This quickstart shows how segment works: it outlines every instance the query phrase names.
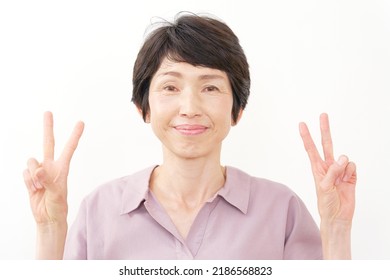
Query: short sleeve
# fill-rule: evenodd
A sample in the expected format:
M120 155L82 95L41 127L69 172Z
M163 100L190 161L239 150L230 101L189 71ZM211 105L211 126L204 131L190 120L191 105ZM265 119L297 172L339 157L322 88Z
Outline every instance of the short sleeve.
M322 252L321 240L318 227L304 204L298 196L292 196L289 202L288 212L286 224L284 259L296 259L300 260L309 259L323 259Z
M86 217L87 213L86 200L84 199L80 207L78 214L67 235L64 252L63 258L66 259L76 260L79 259L87 259L87 234Z

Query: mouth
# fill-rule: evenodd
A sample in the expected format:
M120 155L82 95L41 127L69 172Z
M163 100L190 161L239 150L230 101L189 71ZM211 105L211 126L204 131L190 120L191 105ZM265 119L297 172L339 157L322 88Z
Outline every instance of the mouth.
M208 127L203 125L195 125L183 124L185 125L180 125L174 126L174 129L180 133L180 134L189 136L194 135L198 135L203 133L207 131Z

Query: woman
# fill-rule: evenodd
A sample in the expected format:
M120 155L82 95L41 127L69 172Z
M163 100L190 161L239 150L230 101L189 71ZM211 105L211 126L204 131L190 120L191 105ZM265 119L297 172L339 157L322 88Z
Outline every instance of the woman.
M42 162L30 158L24 177L29 192L33 215L37 224L37 257L44 259L272 259L351 259L350 236L355 198L356 166L343 155L336 162L333 156L332 142L327 114L321 114L320 121L324 161L320 156L305 123L300 123L300 133L310 160L315 181L321 220L320 232L302 201L291 190L280 184L251 176L236 168L220 165L222 142L229 132L230 127L238 123L248 100L250 83L248 62L237 38L227 25L215 19L193 15L180 15L173 24L167 23L150 34L141 49L134 66L132 99L145 122L149 123L162 144L163 162L126 177L114 180L98 188L84 199L78 216L68 234L67 229L67 177L71 159L83 131L84 124L80 122L76 126L61 156L54 161L53 117L50 112L44 114L44 158Z

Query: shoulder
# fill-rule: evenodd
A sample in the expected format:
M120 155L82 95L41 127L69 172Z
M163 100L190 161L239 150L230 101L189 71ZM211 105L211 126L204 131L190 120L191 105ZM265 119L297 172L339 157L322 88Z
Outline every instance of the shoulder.
M259 213L259 212L266 213L288 213L290 210L291 204L304 204L295 193L287 186L281 183L251 175L235 167L227 166L226 169L226 180L224 188L219 193L222 197L232 205L239 209L244 213L248 213L252 212Z
M273 196L282 197L291 197L296 196L293 190L289 187L282 183L271 180L264 178L254 176L247 173L235 167L228 166L227 169L227 179L232 187L239 187L245 189L245 188L253 195L255 194L268 197L269 198Z
M321 242L318 227L304 203L292 189L281 183L251 175L239 169L230 166L227 170L227 179L229 192L226 196L232 204L241 210L245 214L245 218L240 220L242 228L247 225L255 227L260 234L260 238L266 238L268 245L279 240L283 246L282 253L284 259L314 259L321 258Z
M128 175L111 180L99 186L89 194L85 197L83 203L87 205L88 208L93 207L97 205L102 206L108 206L112 205L116 208L121 204L123 200L129 197L133 200L141 200L145 195L148 190L148 187L150 176L155 166L150 166L150 167L140 170L130 175Z
M313 225L313 228L316 228L312 217L303 201L294 191L284 184L270 180L250 175L240 169L229 167L230 180L229 184L230 194L235 194L234 197L241 197L240 203L242 209L250 215L255 215L256 219L262 214L267 222L272 221L272 223L281 223L292 228L294 224L304 222L302 223ZM233 202L235 201L231 198L230 198Z

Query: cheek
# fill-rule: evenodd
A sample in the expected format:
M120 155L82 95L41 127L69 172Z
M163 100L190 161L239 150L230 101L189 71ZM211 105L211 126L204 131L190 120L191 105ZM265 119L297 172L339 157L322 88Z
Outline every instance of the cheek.
M150 114L153 115L160 114L158 113L162 110L161 107L161 101L159 101L157 97L153 94L150 94L149 97L149 102Z
M158 123L164 120L171 118L175 113L175 104L171 101L173 100L169 100L162 98L154 97L150 97L149 100L149 109L150 107L149 113L150 121L153 123Z
M210 106L208 111L214 122L218 123L220 127L223 127L228 130L230 129L232 122L232 102L228 100L223 101L222 99L221 101L216 104L212 104L212 106Z
M223 98L215 102L210 106L216 114L222 117L230 122L232 114L233 102L234 101L230 98Z

